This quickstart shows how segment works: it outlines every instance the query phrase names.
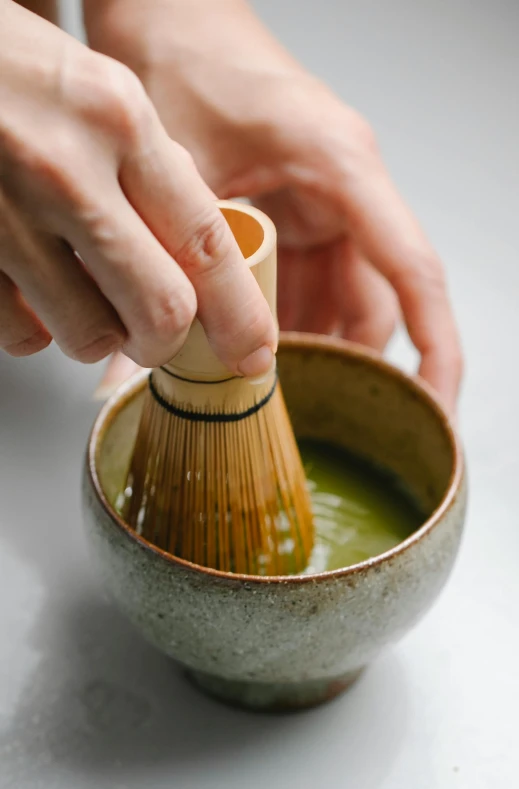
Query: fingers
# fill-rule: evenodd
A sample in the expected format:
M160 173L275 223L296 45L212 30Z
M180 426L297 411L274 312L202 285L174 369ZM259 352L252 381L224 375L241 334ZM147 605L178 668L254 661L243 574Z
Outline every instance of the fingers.
M300 250L281 247L278 250L278 291L277 295L278 299L277 304L279 326L282 331L293 331L298 324L301 312L302 296L302 282L299 274L300 268L299 264Z
M78 223L71 231L70 237L103 294L114 307L125 327L127 336L121 350L137 364L146 367L158 366L170 360L182 346L196 313L196 297L194 289L186 276L128 202L118 187L111 193L108 188L105 198L105 208L91 220Z
M396 327L399 315L398 304L394 292L386 280L365 260L351 241L345 239L337 245L334 256L334 277L337 308L342 324L341 333L344 338L382 352L388 343Z
M138 78L116 61L92 53L50 26L47 31L32 29L28 14L29 36L17 37L17 21L13 19L14 52L23 54L1 62L8 67L6 116L10 122L2 130L2 172L5 189L23 220L17 233L10 235L4 270L33 311L68 354L83 361L94 361L119 347L138 364L151 367L169 361L181 347L197 311L216 353L232 370L254 376L269 370L277 342L275 325L266 302L211 194L185 152L169 139Z
M18 289L6 275L0 272L0 347L12 356L20 357L32 354L44 349L52 340L51 335L24 301Z
M111 196L109 188L105 189L106 211L101 209L86 221L70 222L63 229L81 255L81 259L63 242L46 234L32 230L19 211L0 196L1 256L0 264L22 292L26 300L41 318L60 346L69 356L84 362L97 361L123 346L136 362L150 366L169 360L178 350L188 331L196 311L194 290L186 277L128 203L116 183Z
M339 329L344 338L367 346L379 351L383 351L392 335L399 316L398 304L394 292L387 282L360 254L352 243L345 239L328 245L304 249L279 249L279 320L282 329L325 334L329 334Z
M283 283L287 289L282 298L284 302L293 304L288 308L292 323L286 328L297 331L324 334L332 333L337 324L336 299L334 293L333 266L333 245L318 246L292 250L280 250L280 269L284 269L287 257L291 262L293 271L292 282Z
M462 354L457 330L450 304L441 263L426 239L418 224L397 193L381 163L374 159L372 164L364 162L358 174L350 172L343 186L342 193L349 230L362 252L389 282L397 294L410 337L421 356L420 374L436 389L449 408L454 408L462 375Z
M101 380L94 393L94 400L102 401L110 397L121 384L133 375L137 373L142 368L122 353L117 351L110 358L107 365Z
M120 346L125 338L125 331L117 315L70 248L59 240L34 231L5 197L0 196L0 265L5 273L21 292L24 299L42 322L64 352L73 358L85 362L95 362ZM6 297L10 315L15 309L21 321L21 307L13 289ZM41 325L33 314L25 309L24 318L27 323L32 314L32 321L36 322L41 333ZM4 293L9 288L4 279Z
M197 296L198 314L214 351L231 371L250 376L261 375L270 369L277 344L277 335L273 317L256 281L246 264L230 229L188 155L167 137L163 129L156 129L153 147L124 161L120 175L122 187L128 199L168 252L177 262L194 287Z

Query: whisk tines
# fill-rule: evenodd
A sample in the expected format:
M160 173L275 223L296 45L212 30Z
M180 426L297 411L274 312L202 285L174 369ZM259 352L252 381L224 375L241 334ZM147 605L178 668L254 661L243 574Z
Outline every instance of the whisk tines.
M270 390L254 393L251 406L238 402L231 410L218 414L214 410L183 412L180 406L167 407L152 373L126 486L127 496L123 513L128 523L146 539L164 550L198 564L237 573L278 575L294 573L304 569L311 547L308 495L304 473L280 387L275 378L266 384ZM252 387L248 382L226 383L226 389Z
M200 323L195 321L182 351L172 362L151 372L144 398L143 410L127 480L123 514L128 524L146 539L169 553L197 564L234 573L280 575L296 573L305 569L313 543L313 521L305 474L276 373L272 373L260 384L230 374L213 355ZM244 205L223 203L219 204L275 314L275 230L263 213Z

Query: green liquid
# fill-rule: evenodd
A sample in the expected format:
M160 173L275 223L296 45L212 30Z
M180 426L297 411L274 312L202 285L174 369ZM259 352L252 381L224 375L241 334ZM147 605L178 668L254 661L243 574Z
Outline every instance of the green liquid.
M384 553L405 539L425 522L427 516L400 479L390 472L366 461L333 444L306 439L298 442L310 492L315 530L314 547L303 575L344 568ZM115 497L114 507L122 516L129 489ZM287 545L291 545L291 536L287 525Z
M406 538L425 522L426 516L399 479L393 474L351 455L344 450L326 443L306 440L298 442L310 489L316 534L314 549L305 573L311 573L344 568L385 552Z

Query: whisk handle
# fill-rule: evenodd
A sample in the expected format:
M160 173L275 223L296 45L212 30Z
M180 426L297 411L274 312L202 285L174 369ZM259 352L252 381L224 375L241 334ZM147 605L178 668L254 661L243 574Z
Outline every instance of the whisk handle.
M229 224L244 256L268 303L274 317L277 321L277 273L276 230L272 221L261 210L246 204L221 200L218 205ZM200 381L212 381L225 379L231 376L229 371L213 352L200 321L195 319L181 350L164 368L175 375L183 378Z

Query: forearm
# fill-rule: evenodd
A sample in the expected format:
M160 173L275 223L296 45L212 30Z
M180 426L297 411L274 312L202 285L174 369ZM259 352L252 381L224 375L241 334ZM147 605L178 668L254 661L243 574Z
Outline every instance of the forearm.
M192 57L203 52L206 59L214 61L220 59L249 69L261 71L282 70L290 71L301 68L265 27L245 0L155 0L145 3L134 0L84 0L83 9L85 26L91 47L129 63L138 73L143 63L156 63L166 57L170 65L176 56L181 67ZM166 25L168 34L163 37L164 49L161 48L161 37L158 33Z
M169 134L191 152L200 171L213 190L223 196L228 195L221 183L223 177L227 182L235 179L228 172L223 176L221 162L225 160L235 173L244 167L252 146L263 144L282 113L284 97L294 89L297 101L298 84L310 78L255 15L250 5L243 0L150 0L146 4L133 0L84 0L85 27L91 47L128 65L141 79ZM246 146L242 141L245 127L248 135Z

